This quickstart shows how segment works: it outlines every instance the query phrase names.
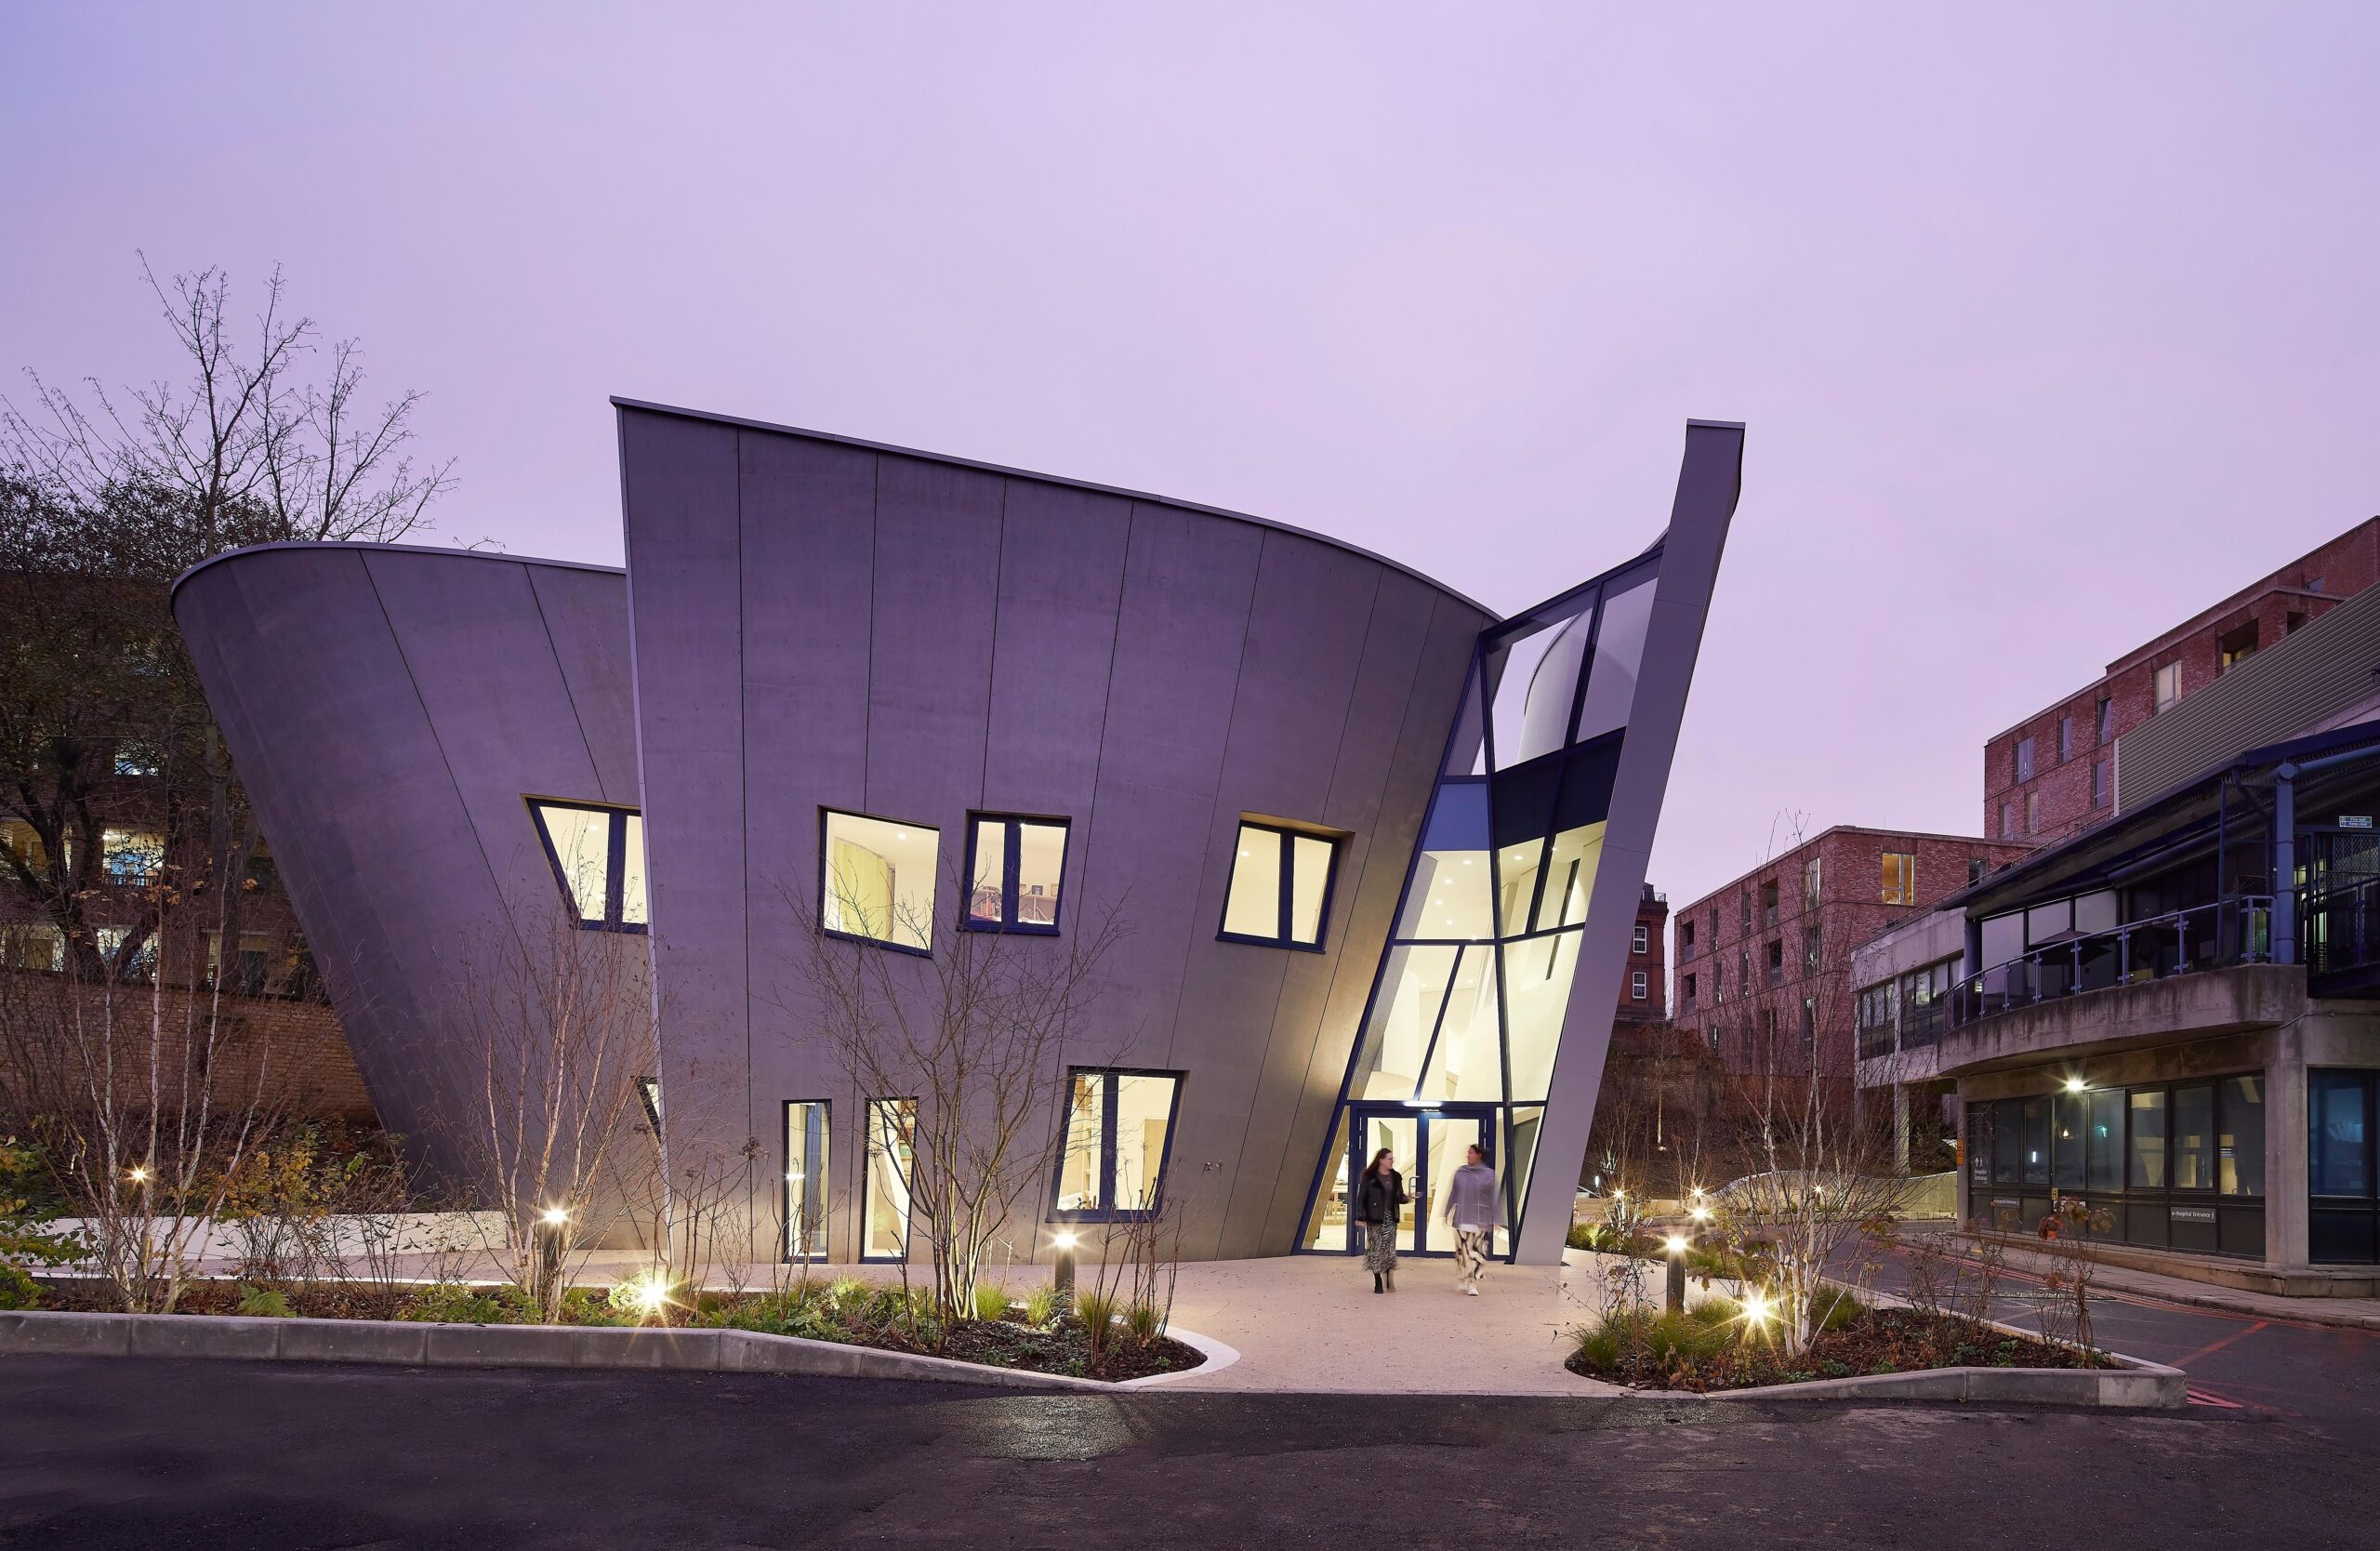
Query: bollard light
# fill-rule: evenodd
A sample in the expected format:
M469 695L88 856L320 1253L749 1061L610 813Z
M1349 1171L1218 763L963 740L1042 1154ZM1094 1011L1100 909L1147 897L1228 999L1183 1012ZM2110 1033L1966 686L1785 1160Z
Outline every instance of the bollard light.
M1669 1313L1683 1314L1685 1306L1686 1270L1685 1256L1689 1247L1689 1240L1681 1234L1672 1233L1665 1239L1664 1245L1667 1255L1667 1271L1665 1306Z
M1060 1231L1052 1236L1052 1242L1057 1251L1053 1281L1055 1292L1062 1297L1071 1299L1075 1285L1076 1270L1076 1251L1078 1241L1078 1236L1071 1231Z

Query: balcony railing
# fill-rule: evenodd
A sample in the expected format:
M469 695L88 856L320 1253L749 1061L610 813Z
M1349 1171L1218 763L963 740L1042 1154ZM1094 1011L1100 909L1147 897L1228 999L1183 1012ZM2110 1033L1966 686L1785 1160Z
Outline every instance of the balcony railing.
M2300 912L2300 956L2311 983L2368 971L2380 964L2380 877L2306 895Z
M1942 1033L2015 1009L2095 990L2239 964L2270 961L2270 895L2236 895L2215 903L2131 922L2106 931L2082 935L2034 949L1953 986L1936 1006L1941 1009Z

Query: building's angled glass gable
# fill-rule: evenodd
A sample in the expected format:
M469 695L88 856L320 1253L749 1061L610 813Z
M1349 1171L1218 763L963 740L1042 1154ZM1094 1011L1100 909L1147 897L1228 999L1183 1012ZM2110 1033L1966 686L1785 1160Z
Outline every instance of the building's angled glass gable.
M1301 1243L1323 1251L1350 1247L1345 1201L1355 1158L1398 1140L1419 1156L1397 1166L1424 1178L1411 1211L1434 1210L1461 1154L1432 1140L1433 1129L1468 1141L1480 1134L1502 1180L1505 1219L1495 1236L1500 1253L1510 1246L1549 1090L1643 655L1660 559L1659 549L1483 633L1343 1088ZM1355 1134L1371 1120L1378 1134Z

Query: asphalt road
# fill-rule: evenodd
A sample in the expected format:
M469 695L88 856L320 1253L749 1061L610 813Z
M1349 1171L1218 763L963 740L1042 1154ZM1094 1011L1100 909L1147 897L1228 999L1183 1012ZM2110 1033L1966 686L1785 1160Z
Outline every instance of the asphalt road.
M2338 1404L2205 1406L2175 1414L1575 1399L1439 1399L1202 1395L1027 1396L924 1385L738 1375L423 1371L160 1359L0 1358L0 1546L153 1551L190 1547L324 1548L923 1547L1552 1546L1971 1547L2083 1542L2094 1551L2285 1545L2295 1551L2373 1546L2379 1506L2369 1416ZM2267 1327L2224 1345L2241 1380L2300 1335Z
M2321 1326L2309 1321L2234 1314L2122 1292L2095 1290L2091 1302L2095 1343L2104 1348L2183 1369L2190 1377L2193 1404L2202 1409L2249 1411L2266 1418L2310 1423L2380 1454L2380 1332ZM1992 1317L2018 1328L2039 1330L2044 1292L2038 1276L2004 1270ZM1897 1292L1905 1285L1905 1257L1895 1257L1885 1264L1876 1284ZM2374 1524L2369 1544L2380 1545L2380 1524Z

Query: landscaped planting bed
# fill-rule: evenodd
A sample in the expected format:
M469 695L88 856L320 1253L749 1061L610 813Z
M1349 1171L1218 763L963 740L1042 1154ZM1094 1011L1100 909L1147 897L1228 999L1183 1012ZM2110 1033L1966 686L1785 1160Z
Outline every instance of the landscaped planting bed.
M1706 1392L1951 1368L2102 1369L2112 1365L2102 1353L2042 1341L1950 1314L1898 1307L1870 1308L1844 1300L1800 1354L1788 1354L1766 1323L1749 1321L1734 1300L1712 1297L1680 1316L1646 1311L1613 1314L1580 1330L1566 1365L1572 1373L1634 1387Z
M633 1290L573 1288L562 1299L560 1324L583 1326L734 1329L937 1357L1002 1368L1117 1382L1198 1367L1205 1359L1201 1352L1156 1330L1150 1319L1108 1320L1096 1350L1086 1321L1045 1289L1019 1306L987 1288L979 1290L978 1318L942 1322L933 1318L926 1293L842 1279L800 1280L785 1289L686 1295L666 1306L666 1316L647 1313ZM416 1285L346 1281L259 1286L211 1279L187 1283L174 1312L195 1317L238 1315L332 1319L406 1320L482 1325L537 1324L534 1304L514 1287L444 1283ZM123 1305L105 1282L78 1279L42 1279L38 1307L57 1310L121 1313Z

